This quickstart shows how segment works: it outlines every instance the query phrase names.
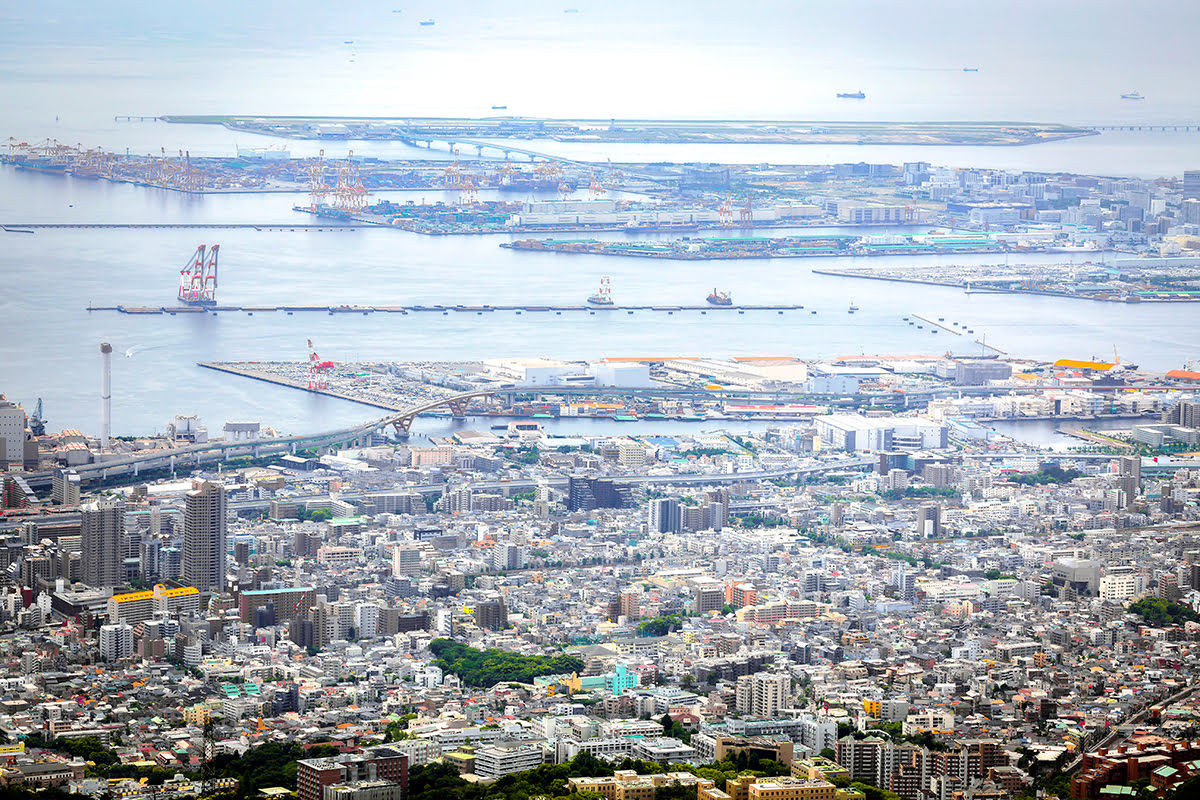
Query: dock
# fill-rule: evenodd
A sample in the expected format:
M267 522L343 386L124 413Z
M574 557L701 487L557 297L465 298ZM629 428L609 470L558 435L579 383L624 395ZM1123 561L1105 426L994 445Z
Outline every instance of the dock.
M500 312L562 315L566 313L612 314L623 312L630 314L643 311L673 314L677 312L693 312L723 314L754 312L775 312L779 314L803 310L805 306L788 304L715 306L711 305L662 306L640 305L633 306L541 305L458 305L375 306L355 305L324 306L312 305L298 306L240 305L186 306L162 306L90 305L85 308L89 312L116 312L128 315L156 315L240 313L251 315L258 313L325 313L329 315L411 314L428 313L474 313L479 315Z

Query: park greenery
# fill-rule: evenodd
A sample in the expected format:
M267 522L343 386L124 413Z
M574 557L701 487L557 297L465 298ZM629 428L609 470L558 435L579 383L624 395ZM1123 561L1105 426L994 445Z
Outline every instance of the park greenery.
M521 446L516 448L508 447L497 448L496 454L501 456L510 461L527 465L538 464L540 457L540 452L536 446Z
M672 631L681 629L683 626L683 621L679 616L671 615L666 615L639 623L638 628L639 635L646 637L654 637L665 636Z
M731 515L730 520L735 526L752 529L759 528L772 528L784 526L786 523L782 518L755 513L739 514Z
M1200 615L1187 606L1173 603L1161 598L1151 598L1147 597L1132 603L1128 607L1129 611L1142 617L1143 621L1152 626L1177 625L1189 621L1200 621Z
M892 500L930 498L936 497L955 498L961 498L961 491L953 487L917 486L911 486L902 490L897 489L879 493L884 497Z
M564 654L552 657L538 655L528 656L505 652L494 648L483 650L470 647L448 639L435 639L429 646L436 658L435 663L446 672L457 676L470 686L489 688L499 682L512 681L529 684L536 677L555 674L567 674L579 672L583 667L583 661L578 657Z
M1084 474L1080 471L1072 469L1064 469L1057 464L1049 463L1042 465L1038 472L1012 475L1007 479L1011 482L1023 485L1039 485L1068 483Z

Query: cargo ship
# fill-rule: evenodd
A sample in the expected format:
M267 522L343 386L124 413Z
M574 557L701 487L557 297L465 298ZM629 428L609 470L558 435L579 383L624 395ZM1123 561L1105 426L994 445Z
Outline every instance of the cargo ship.
M865 94L861 90L853 93L837 93L837 98L846 99L865 99Z
M599 287L596 293L587 298L587 303L591 305L600 306L614 306L611 296L610 280L608 276L602 276Z
M717 306L728 306L732 305L731 295L727 292L721 292L714 288L712 292L706 299L709 304Z

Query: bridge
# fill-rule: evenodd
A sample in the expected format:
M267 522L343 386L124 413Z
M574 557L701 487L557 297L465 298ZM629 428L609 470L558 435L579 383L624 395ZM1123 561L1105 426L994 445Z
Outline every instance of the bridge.
M1157 132L1200 132L1200 124L1190 123L1180 123L1176 124L1111 124L1086 126L1089 130L1102 131L1134 131Z
M583 168L594 168L600 166L599 162L584 161L508 145L468 138L407 132L396 135L395 139L415 148L424 147L431 150L435 143L444 143L452 153L457 145L464 145L475 148L477 157L483 158L484 150L492 150L503 155L506 160L514 154L528 158L530 163L539 160L561 163ZM660 183L663 179L663 175L653 175L625 170L626 174L631 177Z
M453 418L463 418L470 400L480 397L490 396L494 394L494 390L480 390L455 395L450 397L431 400L408 408L379 420L376 427L381 428L392 424L398 436L407 437L414 419L420 414L443 406L451 408Z
M405 132L394 138L413 147L423 146L427 149L432 149L434 143L445 143L452 152L457 144L476 148L477 155L481 157L485 149L495 151L504 155L506 159L513 154L524 156L531 162L538 160L553 161L583 167L593 167L593 163L548 154L509 145L472 139L448 136Z

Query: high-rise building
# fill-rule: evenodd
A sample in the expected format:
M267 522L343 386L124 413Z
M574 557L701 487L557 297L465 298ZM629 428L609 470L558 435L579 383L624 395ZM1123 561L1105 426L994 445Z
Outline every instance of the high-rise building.
M21 407L7 400L4 396L0 394L0 469L23 464L26 421L26 414Z
M677 533L682 529L680 505L678 500L674 498L659 498L650 500L648 507L648 531L663 533L670 532Z
M699 578L689 581L693 596L693 609L697 614L704 615L714 611L719 611L723 608L725 601L725 587L720 581L710 578Z
M1119 461L1119 467L1118 487L1121 491L1121 497L1120 508L1127 508L1133 504L1139 493L1141 485L1141 458L1136 456L1122 456Z
M419 549L415 547L396 546L393 551L393 568L392 572L394 577L400 577L419 574L421 570L421 554Z
M499 571L503 571L523 568L525 560L524 548L516 544L505 542L499 542L492 548L492 569Z
M568 484L568 511L589 511L599 508L624 508L631 506L631 491L628 485L619 483L613 479L601 478L591 478L580 476L570 476Z
M785 672L772 673L768 672L760 672L750 675L740 676L737 681L736 690L736 706L739 713L766 718L778 717L781 709L790 707L791 689L791 676Z
M203 591L220 592L224 590L226 565L226 491L224 485L209 481L193 481L193 489L186 493L184 522L183 581Z
M635 620L639 618L641 614L641 608L642 592L636 588L629 588L620 592L618 602L618 611L619 615L626 617L627 620Z
M917 509L916 526L917 536L928 538L936 537L941 534L941 507L935 503L924 503Z
M497 600L478 603L474 609L474 617L476 625L480 628L487 630L498 630L504 628L507 624L507 610L503 601Z
M123 623L101 626L99 633L99 651L102 659L109 662L130 656L133 651L133 630L130 625Z
M79 474L74 470L59 468L54 471L52 478L52 500L54 504L59 505L76 506L80 504L81 484Z
M1183 199L1200 199L1200 170L1189 170L1183 172Z
M80 512L83 581L94 588L117 587L125 585L125 552L126 548L124 523L125 515L124 501L114 498L105 498L82 506Z

